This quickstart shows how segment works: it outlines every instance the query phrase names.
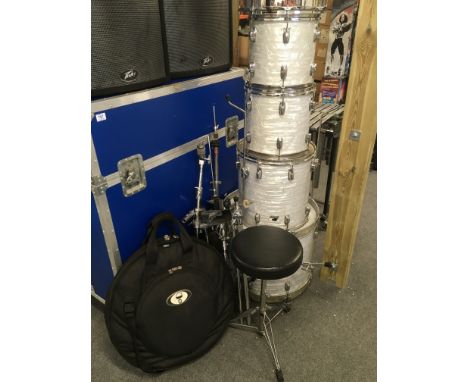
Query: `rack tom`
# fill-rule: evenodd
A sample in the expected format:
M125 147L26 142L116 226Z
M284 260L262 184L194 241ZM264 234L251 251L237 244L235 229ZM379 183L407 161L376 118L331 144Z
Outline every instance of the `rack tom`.
M314 105L315 84L291 88L272 88L255 85L246 85L246 134L249 150L259 153L274 155L288 155L306 151L311 138L309 132L310 118Z
M313 83L313 77L316 66L314 63L315 49L316 42L320 35L318 24L323 7L315 5L322 2L316 1L311 1L311 6L284 7L278 6L251 9L250 54L250 60L247 72L248 80L254 84L277 87L288 87Z

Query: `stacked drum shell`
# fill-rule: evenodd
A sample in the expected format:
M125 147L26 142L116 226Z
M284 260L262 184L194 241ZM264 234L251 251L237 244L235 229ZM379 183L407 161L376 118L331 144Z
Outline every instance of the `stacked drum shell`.
M323 0L253 0L250 16L250 48L249 65L246 72L245 95L245 138L238 143L239 190L242 203L244 227L259 225L274 225L290 231L300 239L304 248L304 263L311 262L313 237L318 216L318 210L315 203L309 199L312 164L316 154L315 146L311 141L309 130L311 114L314 110L315 84L313 80L315 68L315 45L319 35L318 22L325 5ZM274 301L298 296L310 283L310 268L305 264L296 273L284 279L267 282L267 300ZM257 280L251 284L251 293L254 298L259 296L261 283Z

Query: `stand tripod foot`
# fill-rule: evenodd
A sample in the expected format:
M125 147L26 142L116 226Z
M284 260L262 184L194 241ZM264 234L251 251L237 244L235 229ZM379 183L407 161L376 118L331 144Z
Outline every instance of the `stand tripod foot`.
M291 311L291 306L290 302L283 302L282 307L282 311L285 313L287 313Z
M281 369L276 369L275 371L276 377L278 382L284 382L284 379L283 374Z
M320 217L318 224L318 229L321 231L326 231L328 222L327 220L327 216L322 214Z

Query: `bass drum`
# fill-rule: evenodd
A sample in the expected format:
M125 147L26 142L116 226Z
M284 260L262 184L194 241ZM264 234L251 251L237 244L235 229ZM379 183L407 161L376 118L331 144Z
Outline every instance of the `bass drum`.
M315 230L319 216L319 209L314 200L310 199L309 204L310 212L307 224L298 230L292 232L300 241L303 247L303 265L292 275L288 277L276 280L269 280L267 283L266 294L267 302L271 303L284 301L288 297L293 300L304 292L310 284L312 276L312 268L310 264L312 262ZM260 299L260 280L256 280L250 284L250 294L253 299L257 301Z
M238 152L240 196L240 201L242 208L243 224L247 226L262 225L272 225L291 230L297 229L306 223L309 211L308 204L311 177L311 171L312 161L315 154L315 146L310 142L307 151L299 154L279 158L274 156L255 153L248 151L244 152L245 139L241 139L237 147Z
M248 149L255 152L273 155L288 155L306 151L310 140L309 128L311 115L314 105L315 84L294 88L268 88L256 85L246 86L246 133L249 138Z

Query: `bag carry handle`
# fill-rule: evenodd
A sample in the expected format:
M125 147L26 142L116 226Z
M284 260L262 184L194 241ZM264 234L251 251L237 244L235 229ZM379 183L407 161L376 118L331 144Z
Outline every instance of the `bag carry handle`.
M172 213L168 212L163 213L159 214L152 220L150 224L150 228L149 239L146 246L146 264L156 264L159 254L159 250L157 240L157 233L158 229L163 222L168 221L172 223L172 232L176 233L175 227L178 227L180 235L180 240L182 247L184 253L191 251L193 247L193 243L191 238L181 223L176 219Z

